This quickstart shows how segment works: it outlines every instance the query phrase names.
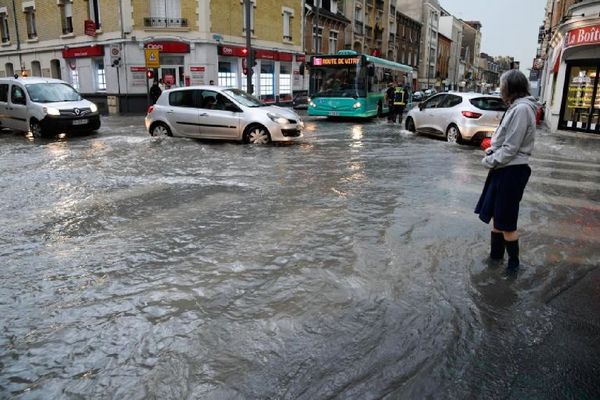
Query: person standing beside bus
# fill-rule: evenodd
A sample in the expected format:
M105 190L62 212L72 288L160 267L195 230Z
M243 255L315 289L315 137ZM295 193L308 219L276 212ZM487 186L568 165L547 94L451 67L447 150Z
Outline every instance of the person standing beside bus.
M392 122L396 123L397 118L399 123L402 123L403 115L406 104L406 99L405 101L406 93L404 88L401 84L397 84L394 89L393 104L393 111Z
M393 104L394 104L395 82L391 82L388 84L388 88L385 93L385 100L388 106L388 122L392 122L396 119L393 113L394 108Z

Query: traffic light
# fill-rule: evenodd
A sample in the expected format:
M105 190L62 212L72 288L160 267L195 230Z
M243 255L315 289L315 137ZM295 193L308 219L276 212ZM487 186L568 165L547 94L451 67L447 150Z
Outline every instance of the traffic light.
M154 78L154 71L150 70L147 70L146 72L146 76L148 80L150 80Z

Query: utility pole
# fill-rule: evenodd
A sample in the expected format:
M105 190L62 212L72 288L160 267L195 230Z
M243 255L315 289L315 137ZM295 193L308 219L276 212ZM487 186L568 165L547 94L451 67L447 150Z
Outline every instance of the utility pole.
M251 16L252 4L252 0L245 0L245 9L246 41L246 46L247 52L246 56L247 64L246 70L247 74L246 78L247 86L247 91L249 94L253 94L254 90L252 82L254 62L251 40L251 24L252 20Z
M314 0L315 11L313 15L315 16L314 19L315 19L314 23L315 29L314 28L315 42L315 48L313 52L314 54L318 55L320 52L319 28L319 17L320 3L319 5L320 0Z
M15 28L17 44L16 48L18 53L19 63L19 67L23 72L23 64L21 50L21 45L19 33L19 29L18 25L16 9L15 0L12 0L13 11L13 15Z

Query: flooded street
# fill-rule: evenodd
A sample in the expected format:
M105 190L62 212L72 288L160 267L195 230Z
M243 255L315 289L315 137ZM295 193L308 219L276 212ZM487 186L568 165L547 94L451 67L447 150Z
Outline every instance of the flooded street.
M446 399L599 398L600 389L600 138L590 135L538 133L530 181L520 210L521 268L516 275L487 265L489 230L473 212L487 173L480 163L483 152L474 146L459 146L404 131L381 120L363 123L306 119L305 137L294 145L254 146L177 138L155 139L143 131L143 117L110 117L97 134L41 141L11 132L0 133L0 398L35 399Z

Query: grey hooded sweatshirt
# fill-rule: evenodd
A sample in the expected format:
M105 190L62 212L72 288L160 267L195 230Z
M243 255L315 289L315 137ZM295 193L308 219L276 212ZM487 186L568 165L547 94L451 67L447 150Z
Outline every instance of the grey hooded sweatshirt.
M501 123L492 137L491 146L486 152L487 155L482 159L482 164L489 169L500 168L511 165L528 164L529 158L533 150L536 127L536 121L535 117L536 109L536 101L533 96L516 99L507 110Z

